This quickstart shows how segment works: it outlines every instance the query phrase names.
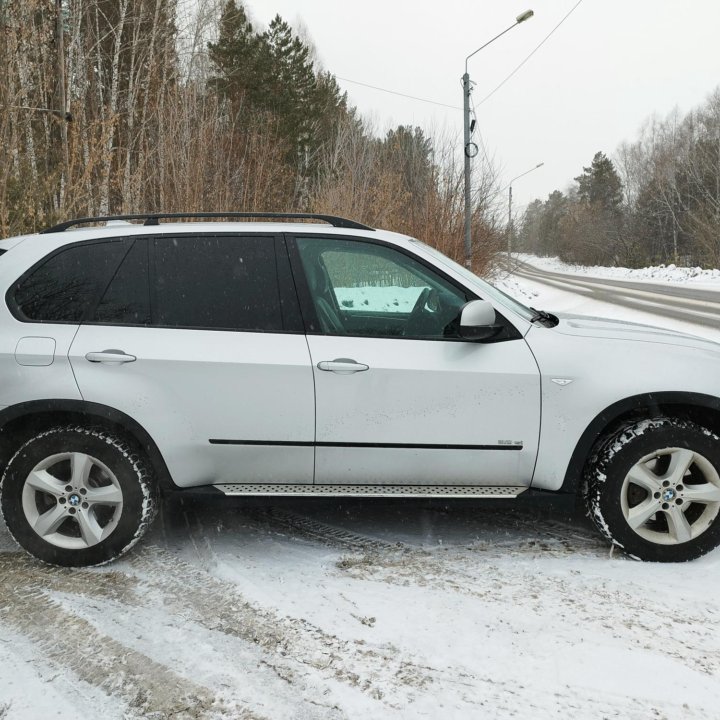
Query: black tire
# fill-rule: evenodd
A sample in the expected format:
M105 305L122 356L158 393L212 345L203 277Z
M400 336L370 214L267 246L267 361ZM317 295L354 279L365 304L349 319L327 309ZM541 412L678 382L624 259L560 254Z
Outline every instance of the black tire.
M99 565L111 561L129 550L145 533L159 508L156 484L149 462L122 438L101 428L70 426L52 428L33 437L18 450L7 465L0 484L2 514L9 531L21 547L33 556L49 564L74 567Z
M709 430L689 420L665 417L628 422L598 444L586 468L584 492L588 514L602 534L616 546L635 559L659 562L679 562L692 560L709 552L720 545L720 501L711 500L720 492L720 438Z

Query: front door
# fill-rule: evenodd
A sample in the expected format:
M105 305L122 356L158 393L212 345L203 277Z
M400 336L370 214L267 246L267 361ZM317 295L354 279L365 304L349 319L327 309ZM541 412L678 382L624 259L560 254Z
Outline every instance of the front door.
M429 266L391 246L374 242L336 238L296 237L294 248L301 292L312 320L308 339L315 381L316 405L316 484L496 485L529 485L537 452L540 417L540 381L538 367L525 341L506 319L507 327L494 343L479 343L460 340L457 329L461 307L475 296Z

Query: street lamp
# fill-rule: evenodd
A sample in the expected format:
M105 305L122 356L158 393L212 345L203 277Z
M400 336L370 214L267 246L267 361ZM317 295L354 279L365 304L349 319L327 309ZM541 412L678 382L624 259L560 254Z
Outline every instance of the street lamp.
M470 125L470 78L468 72L468 60L480 51L519 24L531 18L534 14L532 10L527 10L516 17L515 23L467 56L465 62L465 72L462 78L463 88L464 134L464 188L465 200L464 204L465 216L465 254L467 267L471 268L472 255L471 232L471 194L470 190L471 170L470 161L477 153L477 145L469 141L471 132Z
M511 265L511 250L512 230L513 226L512 219L512 184L518 179L526 175L543 166L545 162L540 162L535 166L521 174L513 178L510 182L508 187L509 191L508 212L508 229L507 252L507 267L509 272Z

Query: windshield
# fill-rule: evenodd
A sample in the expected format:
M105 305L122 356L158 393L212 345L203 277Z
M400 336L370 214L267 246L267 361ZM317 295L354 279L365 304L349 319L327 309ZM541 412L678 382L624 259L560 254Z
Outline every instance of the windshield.
M513 311L527 321L531 321L538 313L514 298L482 279L460 264L445 255L436 249L416 239L412 239L412 242L418 245L435 259L450 267L472 284L478 286L481 295L494 300Z

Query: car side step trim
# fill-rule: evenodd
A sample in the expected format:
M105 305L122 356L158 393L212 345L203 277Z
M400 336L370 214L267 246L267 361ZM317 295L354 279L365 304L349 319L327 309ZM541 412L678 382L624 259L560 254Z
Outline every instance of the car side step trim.
M439 497L450 498L471 496L489 498L515 498L529 488L522 486L470 486L462 485L440 486L402 485L313 484L258 484L224 483L211 486L229 496L328 496L385 497L397 496L414 497Z

